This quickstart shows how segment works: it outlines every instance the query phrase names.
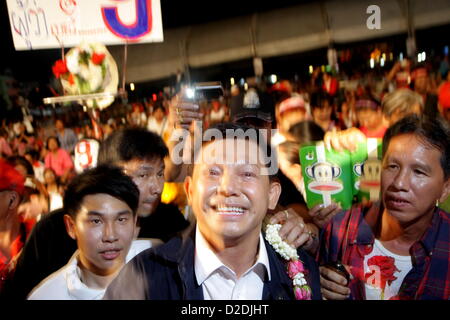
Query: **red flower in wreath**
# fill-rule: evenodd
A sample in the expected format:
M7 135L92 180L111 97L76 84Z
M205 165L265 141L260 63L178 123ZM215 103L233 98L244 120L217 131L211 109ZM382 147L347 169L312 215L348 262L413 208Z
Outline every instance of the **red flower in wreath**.
M94 52L91 59L92 59L92 62L97 65L100 65L103 61L106 55L102 53L100 54L98 54Z
M52 67L53 74L54 74L56 78L60 78L60 76L69 72L65 61L60 59L59 61L58 59Z
M369 267L375 266L379 268L370 268L372 271L365 273L366 282L368 282L369 278L375 277L375 279L379 279L380 282L376 283L371 283L378 287L384 291L387 282L389 285L398 278L394 276L394 272L399 272L395 265L395 259L391 257L385 256L374 256L369 259L367 263ZM379 275L375 274L379 271Z

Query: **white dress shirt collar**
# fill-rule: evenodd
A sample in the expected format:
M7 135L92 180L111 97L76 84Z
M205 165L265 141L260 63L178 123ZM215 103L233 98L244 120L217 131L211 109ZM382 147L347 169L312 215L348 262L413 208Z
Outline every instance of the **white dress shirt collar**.
M202 285L204 281L208 279L214 272L223 267L229 270L233 274L235 275L234 271L220 261L220 260L213 251L211 247L199 230L198 224L196 228L195 247L195 256L194 265L195 273L198 285ZM261 233L260 232L259 241L258 256L257 260L253 266L242 275L244 275L252 271L256 272L261 279L261 281L264 281L266 276L269 281L271 280L270 271L270 266L265 243Z

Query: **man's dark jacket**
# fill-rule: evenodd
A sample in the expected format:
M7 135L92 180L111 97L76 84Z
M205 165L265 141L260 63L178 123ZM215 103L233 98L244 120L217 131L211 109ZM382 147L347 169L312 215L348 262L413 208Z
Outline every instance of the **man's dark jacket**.
M107 289L104 299L121 300L141 300L145 299L158 300L204 300L202 286L197 283L194 268L195 236L195 224L179 236L173 238L164 245L146 250L138 255L125 266ZM269 244L265 241L271 272L271 280L265 279L262 300L295 300L292 284L292 280L287 275L285 263ZM321 300L319 273L315 260L304 251L299 249L298 254L308 272L305 277L312 290L312 299Z

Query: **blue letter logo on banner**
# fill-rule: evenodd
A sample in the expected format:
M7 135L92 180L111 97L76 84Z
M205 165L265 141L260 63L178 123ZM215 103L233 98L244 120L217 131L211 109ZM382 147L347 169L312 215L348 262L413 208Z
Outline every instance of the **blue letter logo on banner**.
M103 19L106 26L110 31L119 37L125 39L132 40L136 40L141 37L151 32L152 26L152 21L151 0L135 0L136 14L136 18L134 23L130 25L127 25L121 21L118 15L118 11L117 6L111 7L102 7L102 13Z

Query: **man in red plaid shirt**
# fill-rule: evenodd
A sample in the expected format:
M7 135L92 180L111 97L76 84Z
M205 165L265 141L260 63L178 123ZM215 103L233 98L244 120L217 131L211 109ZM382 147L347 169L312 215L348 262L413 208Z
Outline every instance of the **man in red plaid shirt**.
M383 141L383 159L381 175L381 202L364 207L359 205L347 211L337 214L323 230L319 255L320 262L324 265L321 269L322 294L327 299L362 299L373 300L450 299L450 244L449 240L450 214L438 208L438 203L445 200L450 193L450 129L443 121L437 120L420 119L416 116L410 116L400 121L388 129ZM341 262L349 274L348 280L341 274L327 264Z

